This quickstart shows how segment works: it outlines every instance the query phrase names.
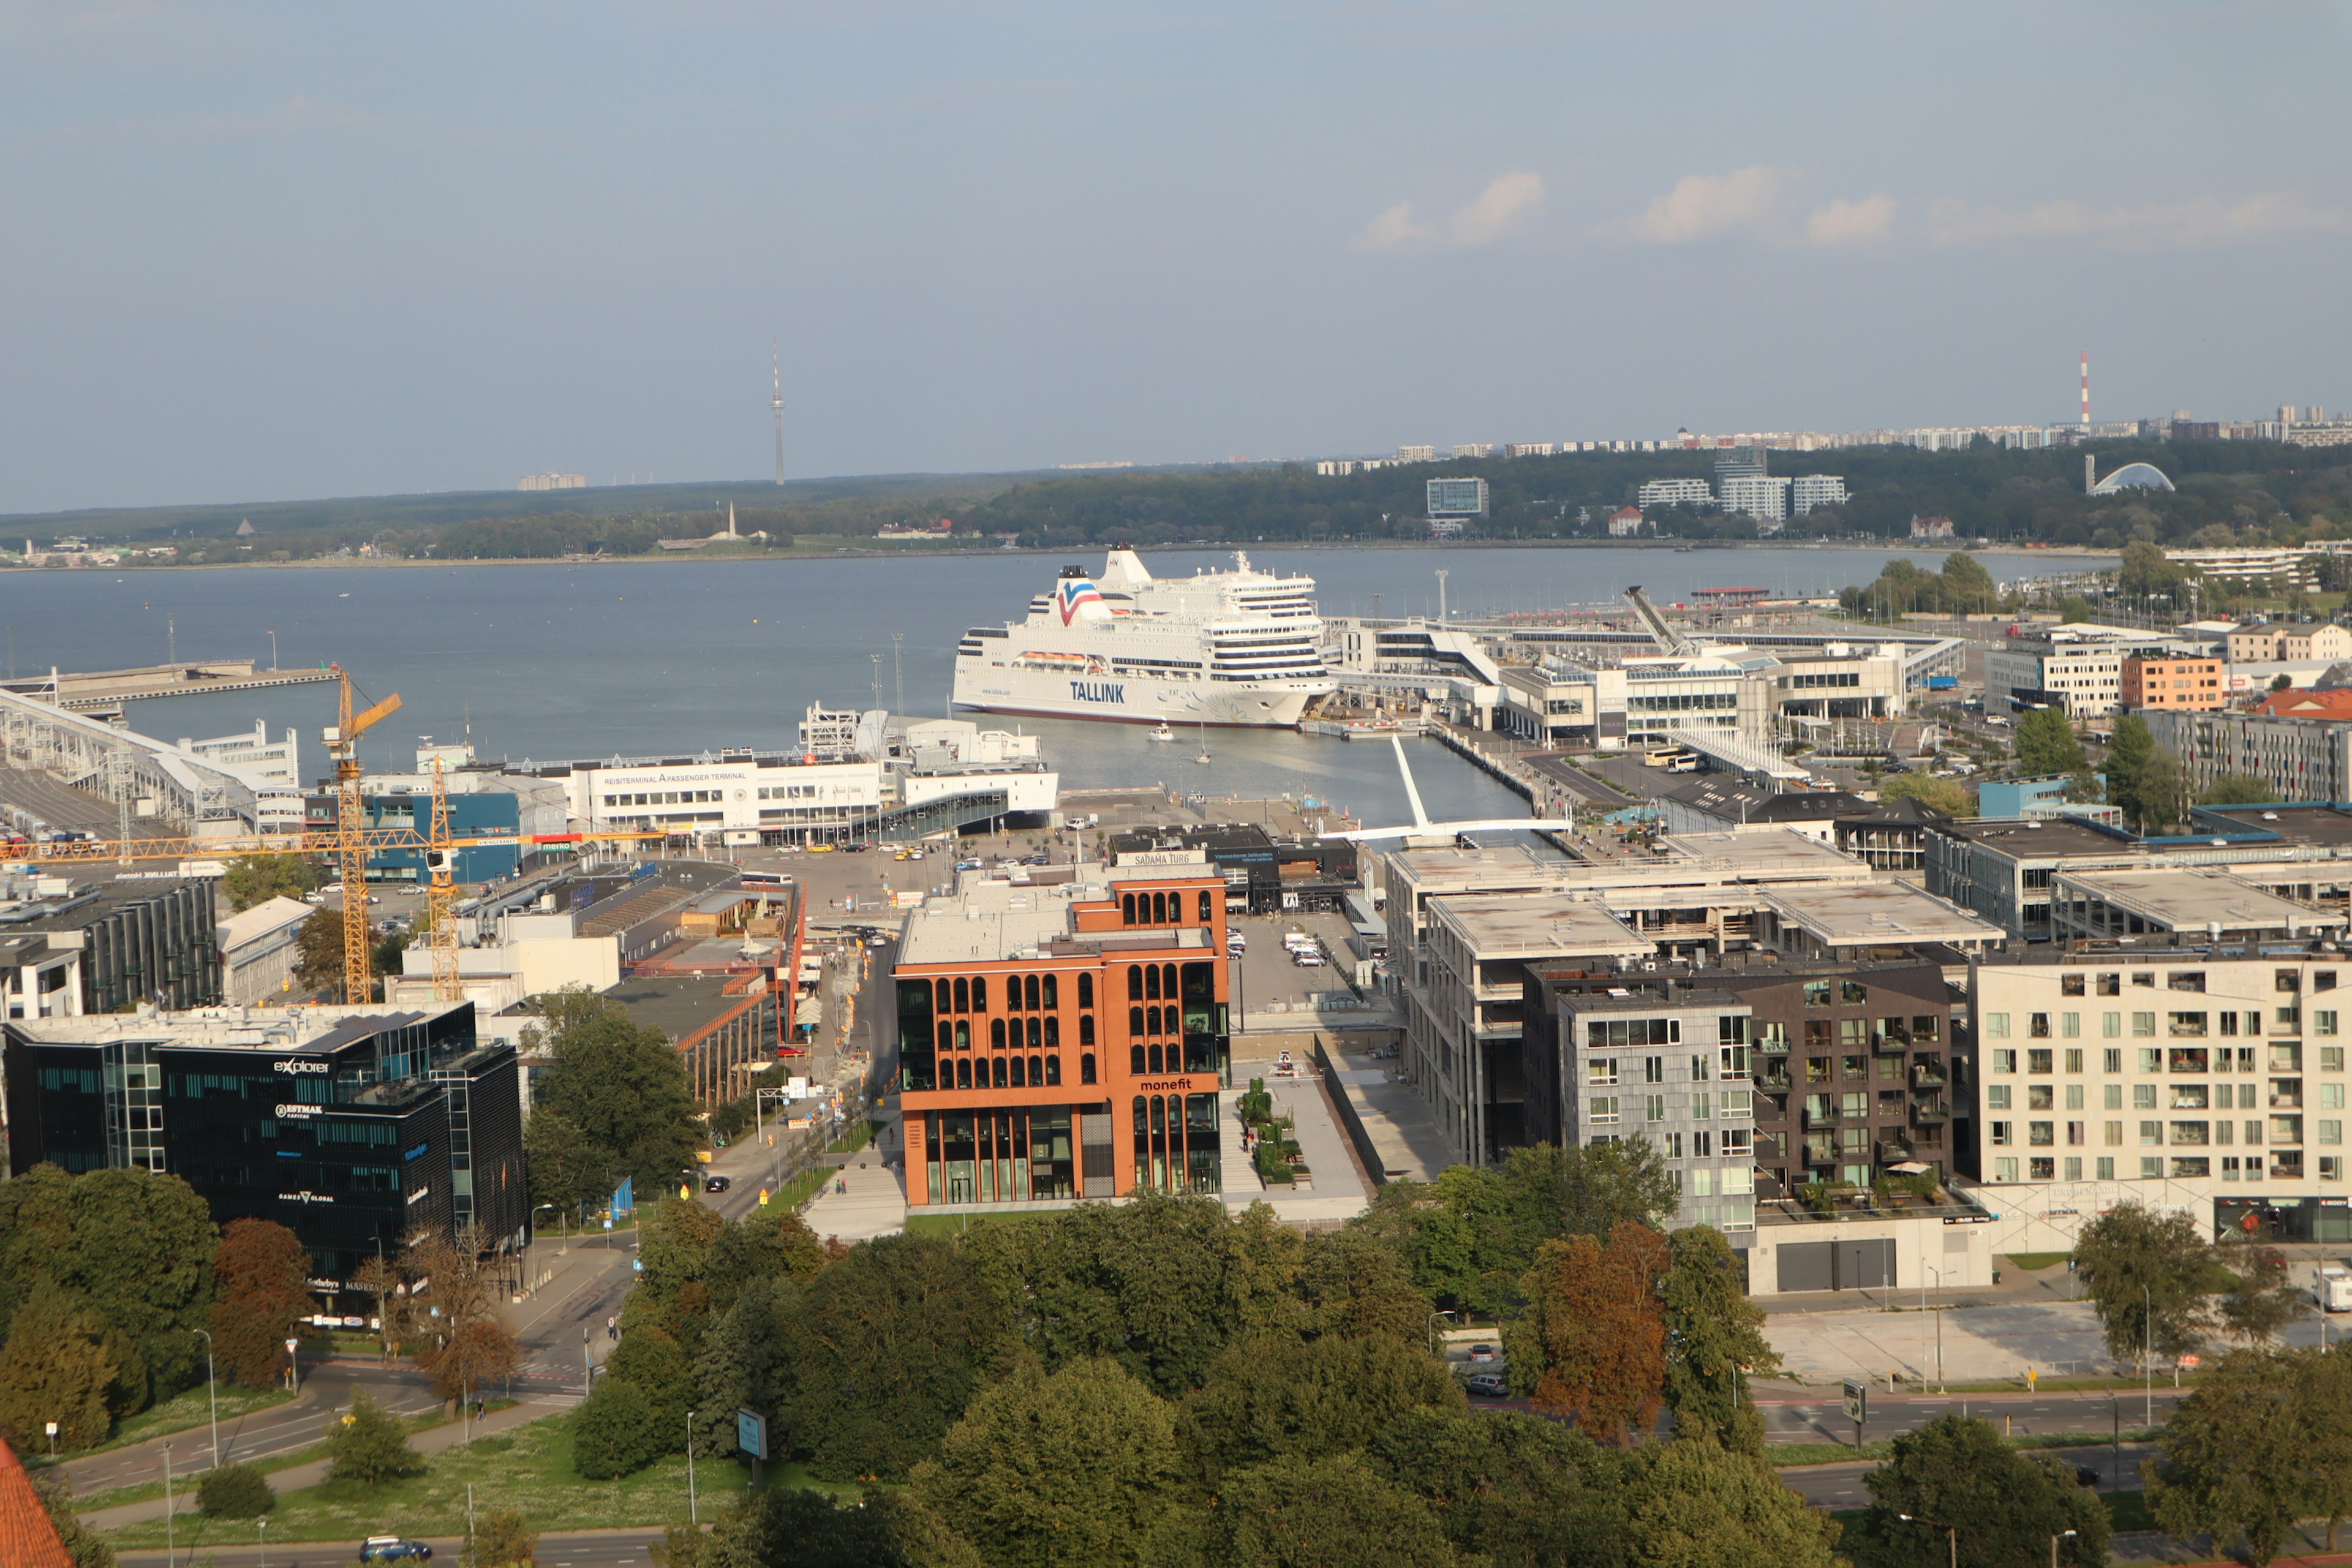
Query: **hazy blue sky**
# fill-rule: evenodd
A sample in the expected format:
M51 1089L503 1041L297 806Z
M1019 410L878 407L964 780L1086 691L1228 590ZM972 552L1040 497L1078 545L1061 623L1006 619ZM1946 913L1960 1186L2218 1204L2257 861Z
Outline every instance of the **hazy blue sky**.
M782 343L790 465L798 475L1369 451L1413 443L2071 417L2078 351L2093 353L2095 416L2249 415L2282 402L2352 404L2352 170L2345 7L2320 4L1199 4L640 3L0 2L0 510L504 486L545 468L679 480L767 472L770 340Z

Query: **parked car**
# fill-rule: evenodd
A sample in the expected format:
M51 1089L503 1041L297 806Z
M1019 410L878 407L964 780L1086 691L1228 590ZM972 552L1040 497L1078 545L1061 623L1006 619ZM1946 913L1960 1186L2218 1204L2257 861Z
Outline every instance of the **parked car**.
M731 1178L722 1174L711 1174L704 1181L704 1189L706 1193L724 1193L731 1189Z
M426 1542L412 1539L388 1535L369 1537L359 1548L358 1560L362 1563L389 1562L422 1562L430 1560L434 1552Z
M2095 1468L2077 1465L2074 1468L2075 1478L2080 1485L2087 1489L2098 1487L2102 1479L2101 1472Z
M953 868L958 872L982 869L985 862L976 858L970 858L956 861Z
M1474 1363L1491 1363L1496 1361L1497 1353L1495 1346L1490 1343L1476 1343L1470 1347L1467 1359Z
M1507 1379L1500 1375L1492 1373L1474 1374L1465 1380L1465 1388L1470 1394L1493 1398L1508 1397L1509 1390Z

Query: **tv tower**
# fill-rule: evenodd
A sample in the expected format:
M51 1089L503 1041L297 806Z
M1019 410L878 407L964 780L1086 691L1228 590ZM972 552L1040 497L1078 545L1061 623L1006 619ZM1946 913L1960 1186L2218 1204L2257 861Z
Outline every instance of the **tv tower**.
M785 481L782 415L784 405L781 393L780 349L773 349L772 355L774 378L772 407L774 422L775 458L775 482L781 487Z
M2090 403L2087 351L2083 351L2081 358L2081 422L2087 436L2090 428ZM781 483L781 461L780 458L780 479Z

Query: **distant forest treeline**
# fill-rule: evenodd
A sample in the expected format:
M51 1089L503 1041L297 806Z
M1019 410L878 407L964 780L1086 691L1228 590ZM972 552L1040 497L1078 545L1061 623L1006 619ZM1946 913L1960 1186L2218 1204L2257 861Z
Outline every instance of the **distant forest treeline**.
M1423 480L1476 474L1489 481L1490 512L1466 531L1471 539L1569 539L1605 534L1605 519L1651 478L1713 478L1713 452L1680 451L1417 463L1327 479L1305 464L1042 476L902 476L773 487L736 483L487 497L435 497L62 516L0 522L0 535L73 529L96 541L179 543L184 561L308 559L368 550L379 556L453 560L649 554L661 539L698 538L721 531L731 500L739 531L770 536L740 549L841 548L892 525L927 527L950 517L954 539L992 545L1003 533L1030 547L1425 539ZM2129 461L2150 461L2172 478L2179 489L2093 498L2083 491L2083 447L2018 451L1985 445L1942 454L1890 447L1770 456L1774 474L1842 474L1853 500L1790 521L1785 536L1903 538L1914 515L1951 517L1958 537L2119 547L2135 539L2164 544L2271 543L2352 530L2352 453L2262 442L2097 443L2101 476ZM1754 538L1754 523L1708 511L1669 508L1651 514L1660 535L1698 539Z

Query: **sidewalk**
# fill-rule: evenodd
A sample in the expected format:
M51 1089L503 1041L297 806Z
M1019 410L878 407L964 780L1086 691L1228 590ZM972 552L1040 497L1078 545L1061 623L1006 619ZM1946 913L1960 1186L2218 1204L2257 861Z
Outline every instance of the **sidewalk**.
M411 1435L410 1443L419 1453L429 1455L457 1447L471 1438L500 1433L569 1407L577 1401L564 1396L534 1396L467 1424L459 1419ZM83 1514L83 1521L97 1529L106 1529L163 1517L167 1507L161 1497ZM267 1478L278 1494L315 1485L326 1479L330 1462L321 1459L275 1471ZM172 1511L184 1513L197 1510L197 1475L190 1474L184 1490L174 1485Z
M899 1169L884 1163L885 1149L871 1143L858 1152L809 1201L803 1216L818 1237L853 1243L904 1230L908 1208ZM835 1182L846 1187L846 1192L836 1191ZM896 1126L885 1131L895 1137Z

